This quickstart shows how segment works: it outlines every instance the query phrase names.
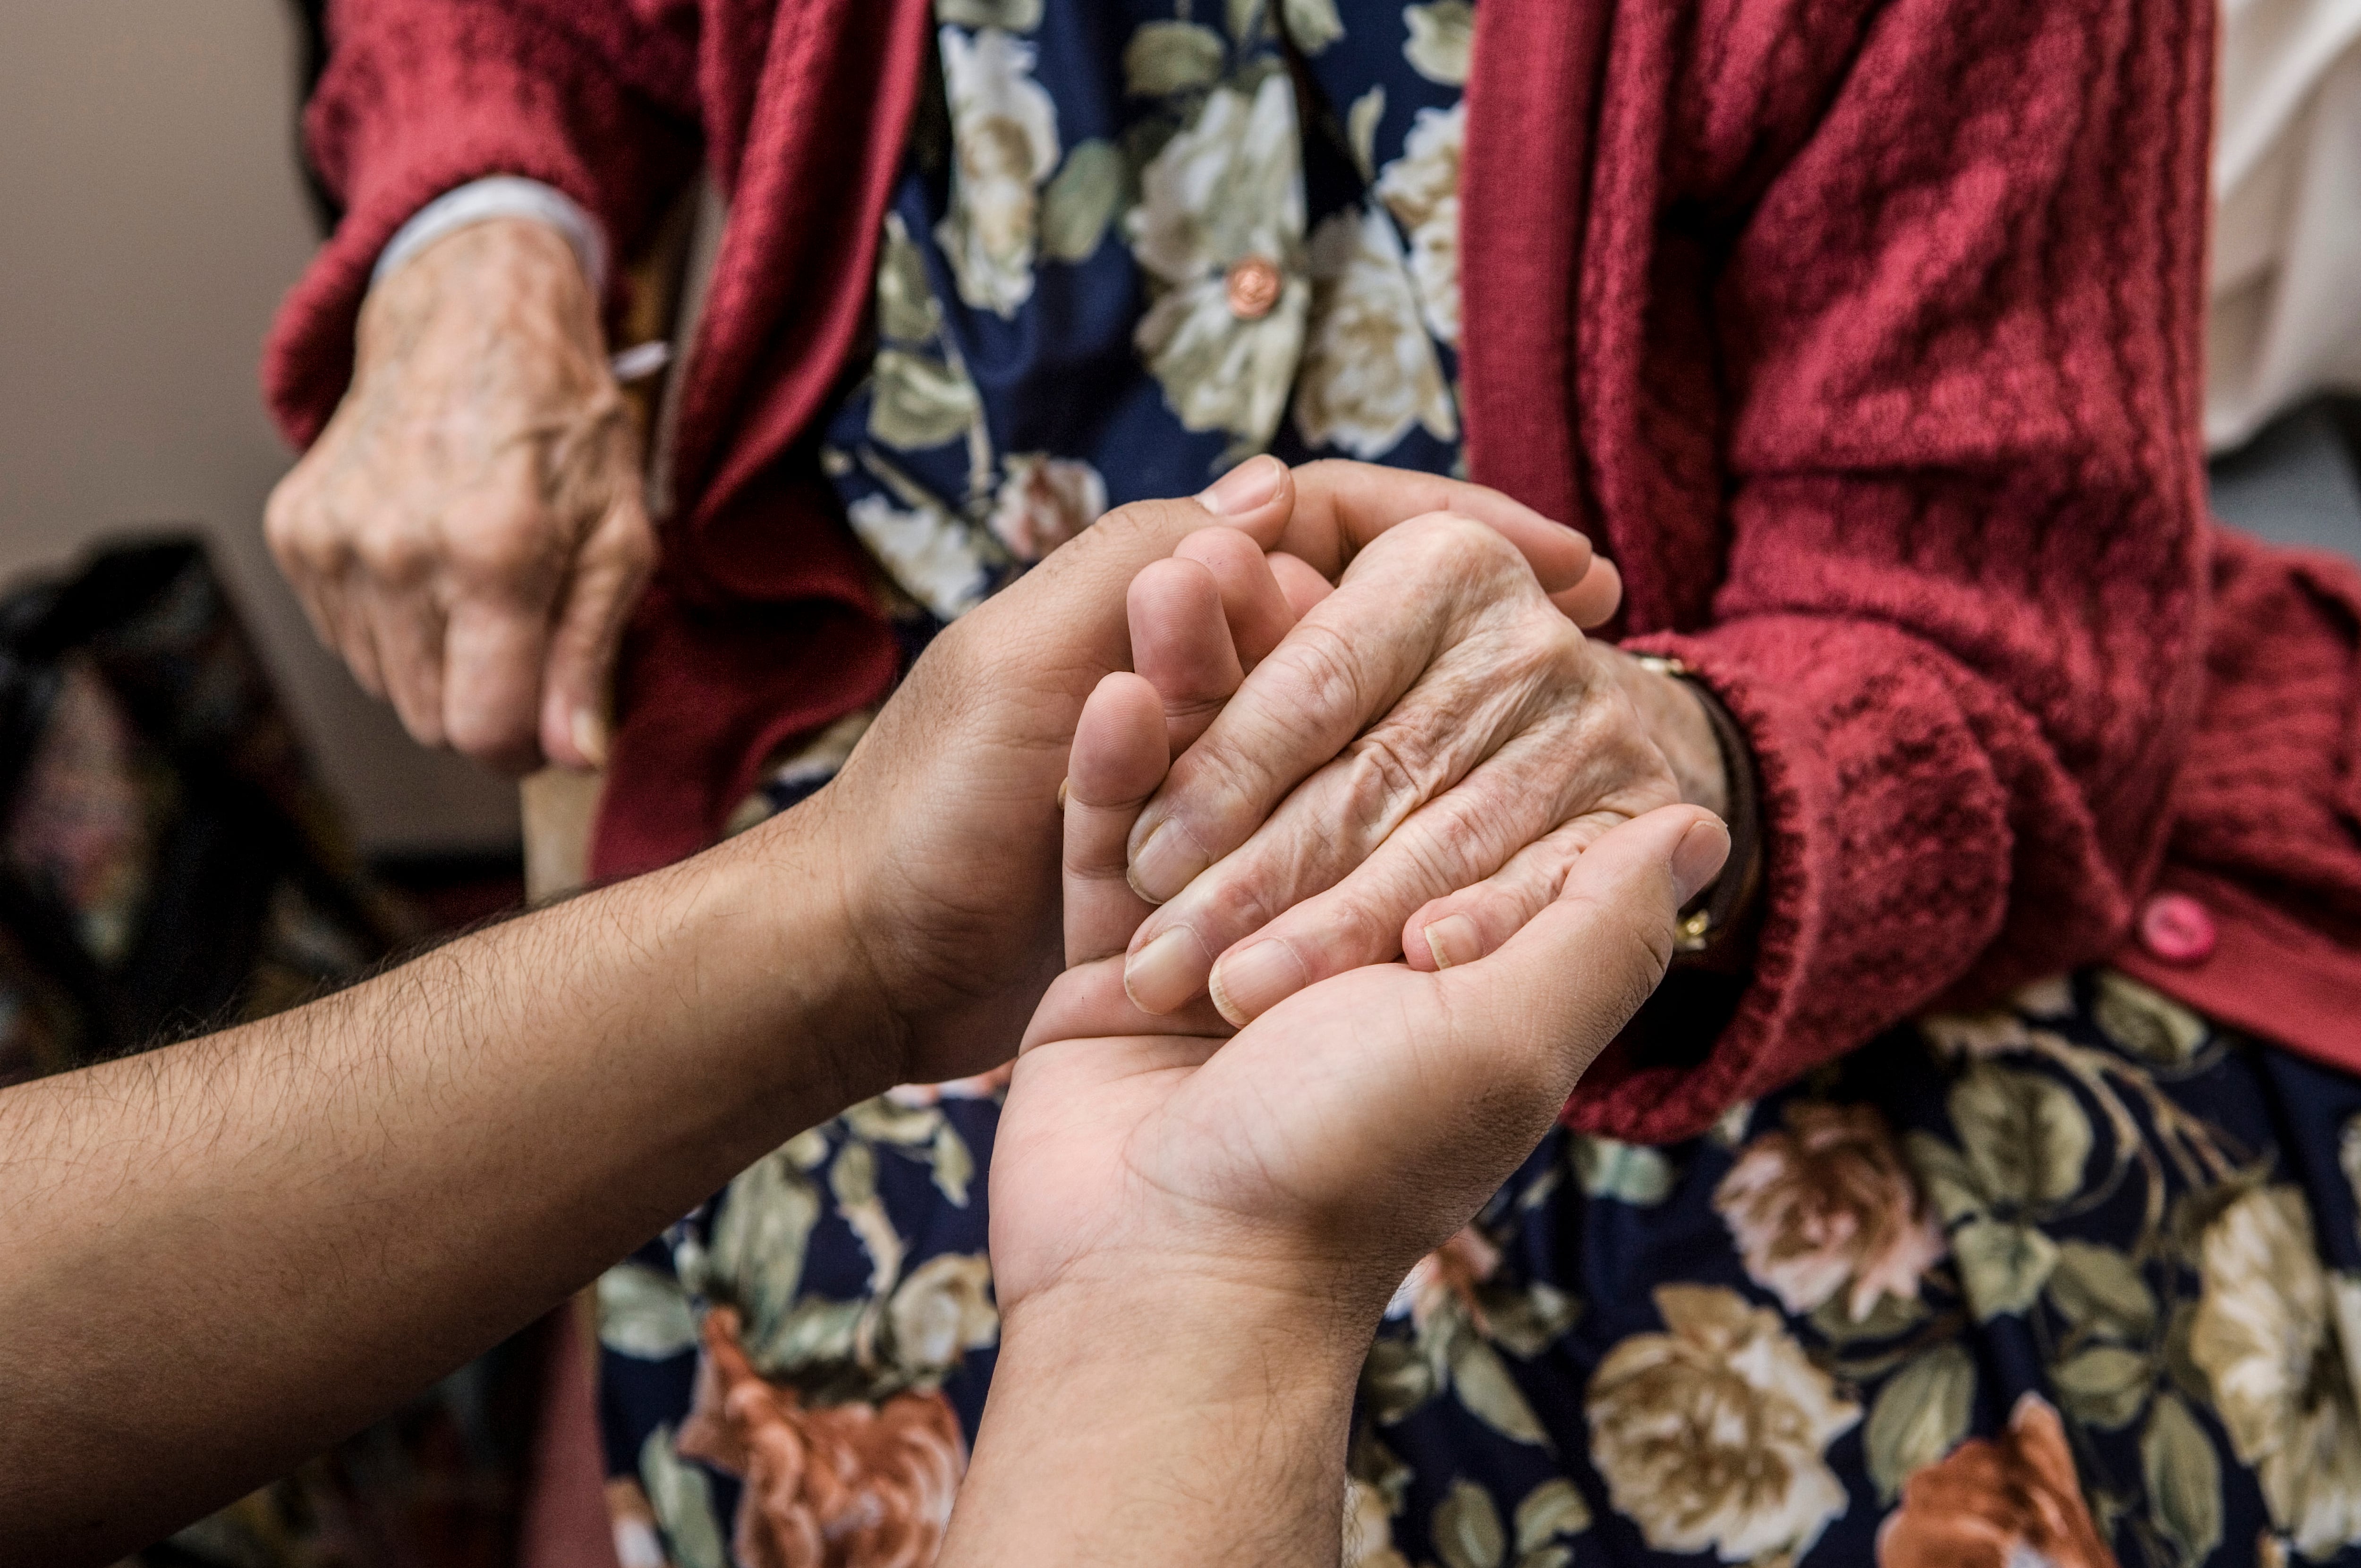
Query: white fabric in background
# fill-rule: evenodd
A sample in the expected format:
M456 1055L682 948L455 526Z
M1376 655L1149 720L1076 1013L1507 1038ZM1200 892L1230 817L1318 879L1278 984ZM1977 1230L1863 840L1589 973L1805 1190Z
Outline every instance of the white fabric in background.
M2214 159L2206 440L2215 452L2237 445L2275 415L2324 389L2361 390L2361 0L2224 0Z

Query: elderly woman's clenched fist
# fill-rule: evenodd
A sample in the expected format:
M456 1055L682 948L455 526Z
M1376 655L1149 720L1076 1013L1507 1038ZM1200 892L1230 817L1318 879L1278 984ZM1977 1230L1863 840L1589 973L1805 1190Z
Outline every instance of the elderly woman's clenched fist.
M655 545L642 499L638 438L607 361L595 297L567 241L542 223L510 218L466 226L420 251L375 287L360 314L353 382L320 439L274 491L266 510L266 537L320 636L371 693L390 700L413 738L516 773L547 762L586 767L604 762L606 690L620 630L653 563Z

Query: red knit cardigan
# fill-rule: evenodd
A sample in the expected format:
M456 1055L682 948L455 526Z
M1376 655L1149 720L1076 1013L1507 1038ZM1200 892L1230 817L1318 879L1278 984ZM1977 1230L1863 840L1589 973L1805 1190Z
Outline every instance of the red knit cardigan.
M1465 413L1474 475L1597 537L1624 572L1623 635L1696 666L1748 729L1761 772L1770 852L1759 958L1733 1018L1701 1061L1675 1067L1610 1051L1568 1109L1577 1125L1639 1139L1675 1138L1925 1008L1972 1004L2015 982L2108 956L2224 1018L2353 1069L2361 1053L2361 576L2335 560L2268 554L2207 524L2198 436L2212 0L1480 0L1464 181ZM489 171L524 173L568 191L629 247L702 155L731 208L684 398L662 569L628 636L598 868L617 873L706 843L775 744L883 693L895 655L807 439L860 335L879 229L925 56L928 0L346 0L332 14L335 53L308 121L314 155L350 212L281 314L265 370L271 404L295 441L312 439L348 382L353 323L372 258L403 218L440 191ZM2125 939L2158 880L2203 900L2221 933L2212 959L2173 967Z

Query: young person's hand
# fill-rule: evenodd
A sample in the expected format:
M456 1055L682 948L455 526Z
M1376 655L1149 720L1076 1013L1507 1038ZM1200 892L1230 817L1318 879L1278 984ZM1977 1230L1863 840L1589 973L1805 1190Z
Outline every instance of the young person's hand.
M1137 674L1104 678L1081 718L1071 753L1063 834L1068 970L1051 989L1028 1031L996 1135L992 1177L992 1248L1004 1335L994 1387L945 1562L1334 1561L1337 1549L1344 1446L1355 1376L1385 1301L1412 1263L1463 1224L1541 1138L1585 1068L1655 987L1671 958L1676 908L1719 871L1730 840L1706 810L1670 805L1604 832L1575 863L1556 898L1491 956L1433 974L1385 963L1326 979L1268 1009L1235 1036L1204 1002L1161 1017L1138 1011L1124 992L1121 954L1148 908L1126 882L1126 839L1163 777L1171 740L1167 696Z

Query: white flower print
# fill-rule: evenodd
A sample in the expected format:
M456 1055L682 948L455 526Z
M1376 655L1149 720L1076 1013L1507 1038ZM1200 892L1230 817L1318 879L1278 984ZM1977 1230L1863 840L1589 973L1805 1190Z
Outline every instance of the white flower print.
M1301 349L1309 290L1302 278L1304 205L1292 84L1282 71L1265 75L1252 95L1226 84L1211 91L1192 123L1174 137L1142 171L1140 203L1126 216L1126 230L1137 263L1161 291L1135 333L1135 343L1163 388L1169 406L1189 431L1225 430L1236 438L1231 450L1239 456L1266 445L1280 417ZM1240 317L1231 310L1226 276L1234 264L1255 258L1277 268L1281 282L1276 302L1260 316Z
M972 35L948 26L939 32L955 150L949 212L936 227L935 237L953 270L961 298L969 305L1011 318L1032 293L1038 226L1039 189L1060 162L1060 149L1054 103L1031 74L1038 53L1034 46L991 27Z
M1107 509L1107 491L1100 472L1087 461L1063 459L1038 454L1011 454L1004 459L1005 477L997 492L988 524L996 536L1020 562L1036 562L1090 525Z
M1387 163L1373 188L1378 199L1391 212L1410 238L1410 272L1416 285L1425 323L1437 340L1456 348L1460 339L1459 194L1466 121L1464 100L1447 111L1420 109L1405 139L1403 155Z
M1409 1568L1408 1560L1394 1547L1389 1502L1380 1488L1348 1475L1345 1497L1342 1559L1343 1568Z
M2338 1545L2361 1538L2361 1405L2344 1338L2357 1312L2348 1310L2355 1285L2323 1270L2305 1199L2294 1187L2261 1187L2237 1199L2206 1228L2199 1245L2202 1293L2190 1332L2190 1357L2210 1380L2217 1411L2238 1461L2253 1467L2272 1520L2306 1556L2325 1556Z
M1474 25L1473 9L1466 0L1434 0L1429 4L1411 4L1401 13L1410 33L1402 52L1413 68L1429 80L1444 84L1464 86L1468 78Z
M906 511L881 494L859 498L848 509L848 518L856 534L900 586L940 619L950 620L981 602L993 586L993 575L970 528L941 507L928 502Z
M1294 403L1294 423L1309 446L1332 445L1365 461L1379 458L1398 444L1415 423L1443 441L1457 437L1456 415L1432 341L1423 326L1392 225L1380 211L1349 209L1326 218L1312 236L1310 248L1313 290L1312 319Z
M984 1256L945 1254L930 1258L912 1271L895 1289L886 1310L893 1332L895 1360L915 1383L938 1380L967 1353L996 1343L1000 1320L991 1296L989 1262Z
M1688 1553L1712 1549L1723 1563L1801 1559L1848 1504L1847 1491L1824 1459L1828 1444L1860 1421L1861 1408L1839 1394L1828 1373L1815 1366L1774 1314L1720 1287L1665 1284L1653 1293L1667 1332L1632 1334L1616 1344L1593 1375L1587 1403L1592 1456L1616 1509L1639 1526L1648 1545L1658 1552Z

